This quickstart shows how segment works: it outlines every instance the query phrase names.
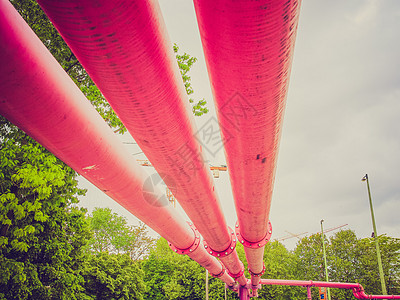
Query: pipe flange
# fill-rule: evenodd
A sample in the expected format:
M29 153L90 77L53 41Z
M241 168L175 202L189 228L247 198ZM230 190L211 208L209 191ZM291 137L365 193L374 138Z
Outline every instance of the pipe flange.
M236 280L237 278L241 277L244 273L244 267L243 262L240 261L241 266L241 270L237 273L235 274L230 272L228 268L227 272L228 274L229 275Z
M264 262L263 264L263 268L261 272L259 273L255 273L250 270L250 268L248 268L248 270L251 275L252 276L257 277L261 277L265 272L266 268Z
M243 237L240 232L240 228L238 222L236 222L235 228L237 239L246 247L255 249L260 248L266 245L269 241L271 237L272 233L272 225L270 221L268 221L267 228L267 232L263 239L257 242L250 242L243 238Z
M227 249L226 249L223 251L216 251L211 248L207 243L204 239L203 241L204 247L208 253L215 257L220 258L227 256L233 252L236 246L236 237L234 231L229 227L228 227L231 237L231 242Z
M222 269L220 273L216 274L210 273L213 277L218 278L222 277L224 274L226 270L225 266L220 262L221 264Z
M196 227L190 222L188 222L189 225L193 231L195 235L195 237L194 241L191 246L185 249L182 249L174 246L172 243L168 242L169 246L175 253L182 254L189 254L195 251L199 245L200 243L200 235Z

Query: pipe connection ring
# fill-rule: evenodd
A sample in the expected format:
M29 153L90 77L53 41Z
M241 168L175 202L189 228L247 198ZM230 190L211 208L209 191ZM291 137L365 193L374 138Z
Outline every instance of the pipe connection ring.
M250 268L248 268L248 270L251 276L257 277L261 277L265 272L266 268L264 262L263 264L263 268L261 272L259 273L255 273L250 270Z
M232 273L228 270L227 271L228 275L229 275L236 280L237 278L241 277L244 273L244 266L242 262L240 261L241 266L241 270L237 273L236 274Z
M216 274L210 273L211 275L212 276L216 278L219 278L223 276L226 270L225 266L220 262L222 269L220 273Z
M229 227L228 227L231 237L231 242L227 249L226 249L223 251L216 251L211 248L207 243L204 239L203 241L204 247L208 253L215 257L220 258L227 256L233 252L236 246L236 239L234 231Z
M246 247L255 249L260 248L266 245L269 241L271 237L272 233L272 225L270 221L268 221L267 228L267 232L265 236L260 241L256 242L250 242L243 238L243 237L240 232L239 222L236 222L235 228L237 239Z
M188 222L189 225L193 231L195 235L195 237L194 241L191 246L185 249L182 249L174 246L172 243L168 242L170 249L179 254L189 254L195 251L198 247L200 243L200 235L196 227L190 222Z

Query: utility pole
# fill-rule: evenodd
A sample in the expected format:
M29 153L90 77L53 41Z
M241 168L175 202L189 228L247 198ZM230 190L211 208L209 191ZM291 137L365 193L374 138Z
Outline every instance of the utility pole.
M227 300L227 288L225 283L225 300Z
M375 220L373 208L371 195L369 182L368 175L367 173L362 179L362 181L366 181L367 185L369 200L371 215L373 227L374 238L376 249L377 258L379 271L380 278L382 290L382 295L387 295L387 293L384 276L380 251L378 239L378 232L377 232Z
M208 288L209 274L208 270L206 268L206 300L210 299L209 298L208 293Z
M320 221L321 227L321 235L322 239L323 253L324 260L325 272L326 282L328 282L329 281L327 265L326 255L325 244L325 235L323 229L323 224L324 220L323 219ZM331 300L330 293L330 288L327 288L327 294L328 300Z

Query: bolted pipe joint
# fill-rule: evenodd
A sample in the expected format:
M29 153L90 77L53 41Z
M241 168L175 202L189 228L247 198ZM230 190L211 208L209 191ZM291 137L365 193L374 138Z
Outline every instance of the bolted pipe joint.
M205 240L203 240L204 247L209 254L218 258L226 257L227 256L231 254L234 250L236 246L236 239L234 231L229 227L228 228L229 232L231 236L231 242L227 249L226 249L223 251L216 251L211 248Z
M245 247L255 249L260 248L266 245L269 241L271 237L272 233L272 225L270 221L268 221L267 228L267 232L266 234L260 241L254 242L247 241L241 234L240 231L240 227L238 222L236 222L235 229L236 234L237 238Z
M248 270L251 276L257 277L261 277L265 272L266 268L264 262L263 264L263 268L261 272L259 273L255 273L250 270L250 268L248 268Z
M191 246L185 249L182 249L174 246L172 243L168 242L170 248L176 253L184 255L185 254L189 254L195 251L198 247L200 243L200 235L193 223L189 222L188 221L189 226L190 226L194 233L195 238Z

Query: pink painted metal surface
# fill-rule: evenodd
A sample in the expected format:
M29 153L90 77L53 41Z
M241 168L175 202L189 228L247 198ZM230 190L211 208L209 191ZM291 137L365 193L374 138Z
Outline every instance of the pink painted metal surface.
M122 144L80 91L23 20L8 1L0 1L0 114L22 129L71 167L171 242L177 247L184 249L190 247L195 239L194 232L178 213L169 204L164 193L145 182L147 175L131 157ZM203 247L199 247L188 255L213 273L221 272L222 268L217 259L209 255ZM235 283L226 273L220 278L230 286Z
M269 279L261 279L259 284L270 285L282 285L293 286L314 287L340 288L341 289L350 289L353 291L353 295L358 299L400 299L400 295L370 295L366 294L361 284L355 283L328 282L320 281L313 281L291 280Z
M238 293L239 297L240 300L249 300L250 298L250 296L248 288L245 286L240 286L239 289Z
M311 300L312 299L311 288L310 286L307 286L307 299Z
M195 138L196 129L190 112L190 108L182 81L157 2L152 0L118 1L99 1L79 0L62 1L39 0L40 4L120 118L159 174L163 174L167 185L209 245L214 251L225 251L231 245L231 238L215 191L211 174L203 156L201 146ZM239 272L241 267L236 251L230 255L221 259L229 270L233 273ZM238 281L245 282L244 275Z
M283 1L279 0L245 1L221 0L194 0L201 37L222 134L225 144L226 154L241 234L249 243L257 243L266 237L280 136L288 86L295 39L297 30L300 0ZM262 269L263 245L261 250L245 248L247 260L252 271L258 274ZM253 278L253 284L257 284L258 278Z

